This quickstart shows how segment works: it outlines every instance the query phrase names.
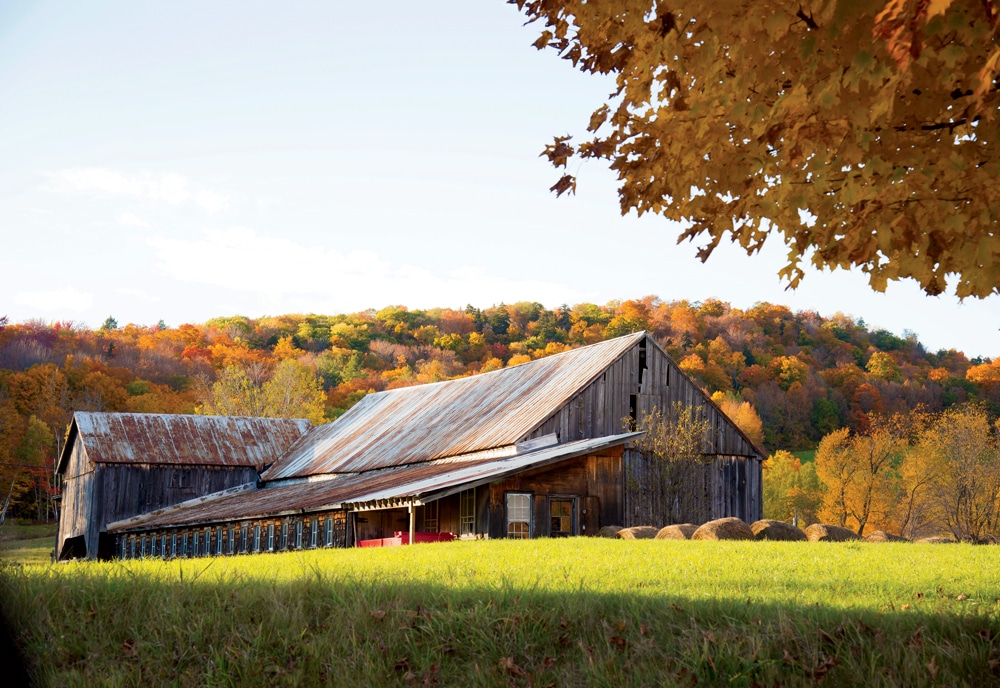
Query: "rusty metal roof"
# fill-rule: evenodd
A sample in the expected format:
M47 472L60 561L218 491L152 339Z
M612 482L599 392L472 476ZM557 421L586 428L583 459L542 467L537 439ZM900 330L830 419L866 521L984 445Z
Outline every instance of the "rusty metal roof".
M89 461L96 463L203 465L241 467L252 466L260 470L266 465L272 463L313 426L309 420L240 417L126 413L100 413L78 412L74 414L69 437L60 462L60 471L71 450L76 433L81 438Z
M335 422L316 428L290 448L287 454L261 476L267 480L322 474L369 471L437 459L515 443L549 417L647 334L640 332L504 369L454 380L369 394Z
M253 484L225 491L110 524L110 531L144 531L160 528L207 524L256 518L268 518L345 508L360 509L372 507L388 508L405 504L409 499L432 501L461 489L466 489L533 468L548 465L627 442L642 433L629 433L619 435L571 442L501 458L479 458L468 460L442 460L416 465L388 468L361 474L341 474L325 479L255 489Z

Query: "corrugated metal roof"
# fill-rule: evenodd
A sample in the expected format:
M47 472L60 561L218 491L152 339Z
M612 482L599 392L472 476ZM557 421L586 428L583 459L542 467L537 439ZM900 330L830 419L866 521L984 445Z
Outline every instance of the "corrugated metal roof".
M252 466L259 470L285 453L291 445L313 427L309 420L238 417L155 414L76 412L71 432L78 432L83 442L88 459L95 463L124 463L231 466L237 467ZM68 442L64 455L72 450Z
M449 460L379 470L361 474L342 474L323 480L251 490L248 486L211 495L109 525L109 530L117 532L271 517L347 507L356 508L404 499L436 499L459 488L464 489L536 467L550 464L606 448L623 444L642 433L630 433L619 435L571 442L499 459Z
M497 371L444 382L404 388L368 395L335 422L317 428L301 439L279 461L262 475L265 480L329 473L358 472L410 464L514 443L540 424L647 334L640 332Z

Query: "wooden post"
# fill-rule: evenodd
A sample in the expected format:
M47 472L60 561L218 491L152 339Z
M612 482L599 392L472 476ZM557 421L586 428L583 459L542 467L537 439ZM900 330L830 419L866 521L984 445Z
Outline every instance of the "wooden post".
M411 545L415 543L415 511L414 500L411 498L409 506L409 544Z

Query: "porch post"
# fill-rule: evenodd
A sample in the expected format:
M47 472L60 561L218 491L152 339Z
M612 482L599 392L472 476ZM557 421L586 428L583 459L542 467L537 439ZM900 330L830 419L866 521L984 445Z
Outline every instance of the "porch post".
M411 545L415 543L415 511L414 500L411 498L409 505L409 544Z

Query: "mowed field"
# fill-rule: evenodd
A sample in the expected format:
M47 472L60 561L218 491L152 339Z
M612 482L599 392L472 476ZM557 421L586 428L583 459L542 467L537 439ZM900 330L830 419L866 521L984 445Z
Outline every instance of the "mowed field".
M255 685L640 686L648 685L791 686L797 685L1000 686L1000 546L916 544L629 541L577 538L561 540L456 542L381 549L331 550L189 560L7 566L0 568L0 596L40 677L49 685Z

